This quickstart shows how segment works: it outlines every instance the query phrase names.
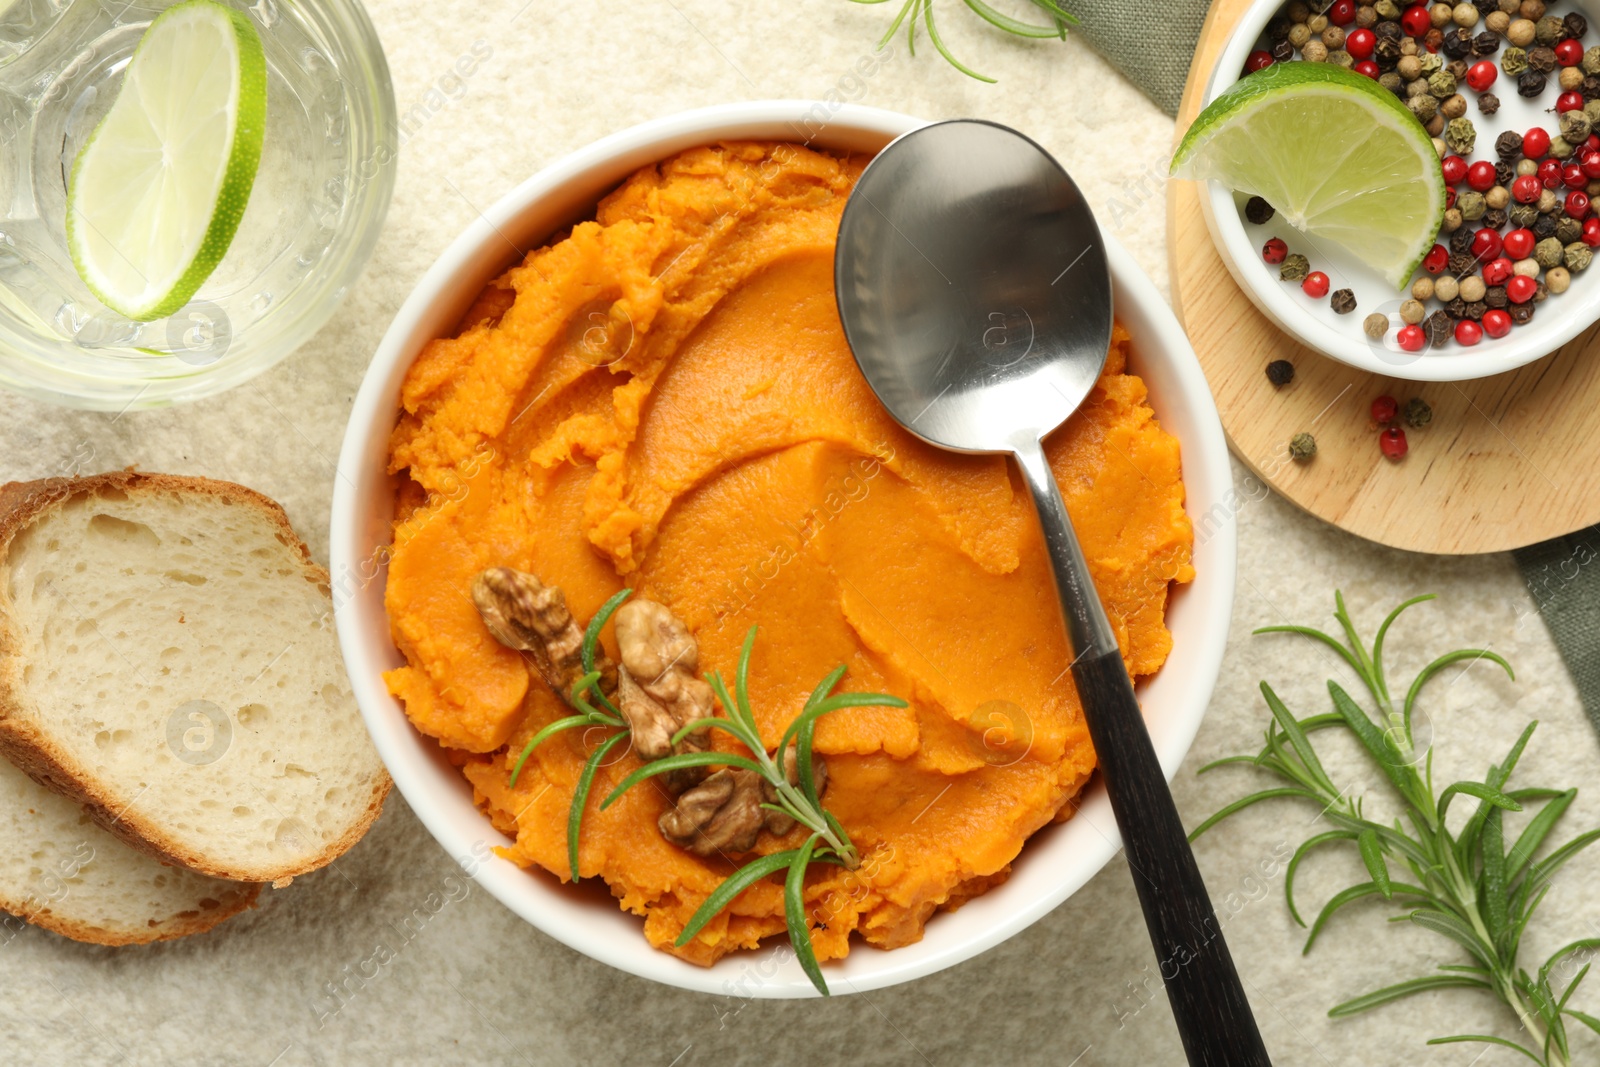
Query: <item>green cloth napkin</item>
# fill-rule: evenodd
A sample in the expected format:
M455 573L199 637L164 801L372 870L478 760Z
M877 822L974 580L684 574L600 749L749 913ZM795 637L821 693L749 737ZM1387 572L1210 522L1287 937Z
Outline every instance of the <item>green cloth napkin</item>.
M1514 555L1536 607L1548 627L1566 663L1591 722L1600 731L1600 525L1515 551Z
M1067 0L1066 5L1081 21L1076 31L1168 114L1176 113L1210 0L1171 0L1130 4L1123 0ZM1535 606L1548 627L1568 667L1590 720L1600 731L1600 525L1516 551L1514 555Z
M1166 0L1160 3L1129 3L1125 0L1064 0L1064 6L1080 20L1075 31L1169 115L1177 113L1190 65L1210 0Z

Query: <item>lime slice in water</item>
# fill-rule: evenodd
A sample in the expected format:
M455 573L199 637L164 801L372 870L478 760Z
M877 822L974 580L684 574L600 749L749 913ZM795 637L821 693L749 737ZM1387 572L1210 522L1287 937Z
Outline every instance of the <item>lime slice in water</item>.
M188 0L164 11L146 31L133 53L114 104L77 156L69 183L66 226L70 255L80 276L105 306L132 319L146 321L167 316L184 305L221 261L239 225L260 160L267 108L266 66L261 40L247 16L212 0Z
M1180 179L1214 179L1237 191L1262 196L1292 227L1343 247L1401 288L1436 240L1447 202L1438 155L1426 130L1394 95L1364 76L1328 63L1291 62L1276 64L1243 78L1204 110L1185 135L1174 156L1171 173Z

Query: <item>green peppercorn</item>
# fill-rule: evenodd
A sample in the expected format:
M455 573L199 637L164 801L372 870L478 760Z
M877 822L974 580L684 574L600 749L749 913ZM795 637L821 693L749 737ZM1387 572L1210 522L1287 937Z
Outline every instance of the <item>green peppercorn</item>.
M1593 253L1591 248L1579 240L1569 244L1564 248L1563 264L1568 271L1577 272L1585 269L1592 263Z
M1536 208L1531 205L1521 204L1514 204L1508 212L1511 224L1518 228L1526 228L1531 226L1537 218L1538 213Z
M1317 447L1314 437L1310 433L1302 432L1292 436L1288 447L1290 456L1297 461L1307 461L1316 455Z
M1464 156L1471 154L1475 144L1476 131L1471 120L1465 117L1457 117L1449 120L1444 133L1444 141L1455 153Z
M1407 401L1404 410L1404 420L1408 426L1414 429L1419 429L1426 426L1431 422L1432 416L1431 407L1419 397L1414 397Z
M1393 0L1378 0L1374 5L1375 12L1379 19L1385 21L1394 21L1399 19L1402 13L1400 6Z
M1582 110L1584 115L1590 120L1591 126L1591 131L1598 125L1600 125L1600 98L1596 98L1587 100Z
M1310 271L1309 261L1303 254L1291 253L1286 258L1280 268L1280 279L1284 281L1303 281Z
M1534 258L1541 267L1548 270L1561 264L1563 259L1564 251L1563 243L1556 238L1551 236L1537 242L1534 251Z
M1582 110L1571 110L1560 115L1559 124L1561 137L1569 144L1580 144L1587 139L1591 132L1592 124L1590 120Z
M1510 77L1517 77L1529 70L1527 53L1524 49L1512 46L1507 48L1502 54L1501 65L1503 72Z
M1423 94L1410 97L1406 105L1424 126L1439 112L1439 100L1431 95Z
M1429 75L1427 79L1430 94L1436 98L1441 100L1455 94L1457 86L1456 78L1448 70L1440 69Z
M1570 157L1574 150L1572 144L1561 135L1552 137L1548 151L1550 156L1557 159L1564 159Z
M1486 210L1486 201L1483 194L1469 190L1458 195L1456 206L1464 220L1475 221L1482 218Z
M1541 46L1552 46L1562 38L1563 34L1562 19L1552 15L1548 15L1536 21L1535 30L1535 39Z
M1580 239L1583 227L1581 222L1568 216L1564 215L1557 221L1554 239L1561 242L1564 246Z
M1581 62L1581 69L1587 74L1600 74L1600 46L1592 46L1585 51Z

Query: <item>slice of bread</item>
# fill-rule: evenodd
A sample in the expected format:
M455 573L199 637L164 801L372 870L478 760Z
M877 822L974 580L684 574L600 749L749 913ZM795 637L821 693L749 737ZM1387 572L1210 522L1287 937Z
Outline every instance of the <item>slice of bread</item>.
M17 918L0 917L0 946L9 941L24 920L76 940L113 946L150 943L202 932L254 904L260 885L212 878L161 862L133 849L97 825L81 805L36 783L6 761L0 760L0 899L0 908Z
M279 506L254 491L229 483L126 471L75 479L53 479L0 486L0 752L34 779L84 804L98 823L150 855L214 877L279 884L328 863L357 842L378 814L391 784L358 714L335 640L327 572L314 564Z

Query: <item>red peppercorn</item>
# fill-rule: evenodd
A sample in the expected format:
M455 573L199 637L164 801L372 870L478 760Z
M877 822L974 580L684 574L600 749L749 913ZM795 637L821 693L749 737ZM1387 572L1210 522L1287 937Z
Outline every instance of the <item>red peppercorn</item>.
M1456 325L1454 333L1456 341L1464 346L1472 346L1478 344L1482 336L1482 330L1479 324L1469 319L1462 319Z
M1562 181L1562 165L1559 160L1551 158L1543 161L1539 166L1537 173L1539 179L1544 187L1548 189L1554 189L1560 186Z
M1371 79L1376 80L1380 77L1381 71L1375 62L1368 60L1364 60L1355 63L1352 68L1355 72Z
M1494 187L1496 183L1496 169L1494 164L1486 160L1481 160L1471 164L1468 169L1467 178L1467 184L1473 189L1479 192L1485 192Z
M1558 114L1583 109L1584 103L1581 93L1575 91L1563 92L1557 99L1556 110Z
M1397 401L1391 396L1385 395L1376 398L1371 402L1370 409L1373 420L1380 424L1386 424L1393 421L1397 414L1398 408Z
M1308 295L1315 298L1320 298L1327 295L1330 283L1326 273L1318 271L1313 271L1306 276L1302 283L1302 289Z
M1457 193L1455 189L1446 187L1446 201L1447 209L1455 207L1457 198Z
M1533 278L1523 275L1515 275L1506 282L1507 297L1513 304L1524 304L1533 298L1537 290L1537 282Z
M1248 55L1245 65L1245 73L1254 73L1273 65L1275 61L1270 52L1263 50L1255 50Z
M1583 143L1580 147L1584 153L1590 153L1600 151L1600 135L1591 134Z
M1436 54L1442 45L1443 39L1443 33L1439 28L1435 27L1429 30L1423 39L1423 45L1428 52Z
M1563 167L1563 183L1570 189L1581 189L1585 187L1589 179L1584 173L1582 167L1578 164L1570 162Z
M1537 239L1535 234L1527 228L1518 228L1507 233L1503 239L1503 250L1506 255L1516 260L1525 259L1532 255Z
M1503 284L1513 275L1514 271L1513 265L1510 259L1500 256L1489 261L1482 266L1481 274L1486 286L1495 286Z
M1441 244L1435 244L1423 259L1422 264L1424 270L1431 275L1437 275L1443 272L1448 264L1449 256L1449 250Z
M1567 194L1564 206L1565 213L1573 219L1582 220L1588 214L1590 203L1588 196L1584 192L1575 190Z
M1470 251L1474 258L1480 262L1486 262L1494 259L1500 255L1503 243L1501 236L1496 230L1486 227L1476 231L1473 235L1470 245Z
M1518 202L1524 204L1532 204L1537 202L1543 189L1541 181L1534 175L1521 175L1514 180L1511 191L1514 199Z
M1371 29L1359 28L1348 33L1344 47L1355 60L1365 60L1371 58L1376 42L1376 35Z
M1483 92L1489 89L1496 80L1498 71L1496 65L1489 61L1481 61L1471 65L1466 74L1466 82L1474 91Z
M1426 4L1419 4L1406 9L1400 18L1402 28L1407 35L1420 38L1426 36L1432 27L1430 12Z
M1481 324L1484 332L1491 338L1500 338L1506 336L1510 331L1513 324L1509 314L1503 310L1495 309L1485 312Z
M1398 331L1396 340L1400 348L1405 351L1414 352L1422 350L1427 342L1427 335L1419 325L1404 325Z
M1383 431L1379 436L1380 449L1385 456L1392 460L1399 460L1407 454L1408 446L1403 428L1391 426ZM1459 341L1462 327L1471 326L1475 336L1480 332L1478 326L1469 320L1465 320L1457 327L1457 336ZM1472 341L1463 343L1476 343L1477 336Z
M1327 10L1327 16L1330 22L1341 27L1348 25L1356 19L1356 6L1354 0L1336 0Z
M1583 58L1584 49L1580 41L1570 38L1555 45L1554 50L1557 62L1564 67L1570 67L1577 66Z
M1600 179L1600 150L1586 150L1582 157L1581 168L1587 177L1593 179Z
M1582 242L1591 247L1600 247L1600 217L1593 216L1584 220L1581 238Z
M1283 262L1288 254L1288 248L1286 242L1279 238L1273 237L1267 241L1263 247L1262 256L1265 262L1269 264L1279 264Z
M1539 159L1546 154L1550 146L1551 138L1548 132L1541 128L1531 128L1523 134L1522 149L1523 155L1530 159Z
M1465 180L1468 172L1468 164L1462 156L1452 154L1444 156L1441 162L1441 172L1446 185L1455 185Z

